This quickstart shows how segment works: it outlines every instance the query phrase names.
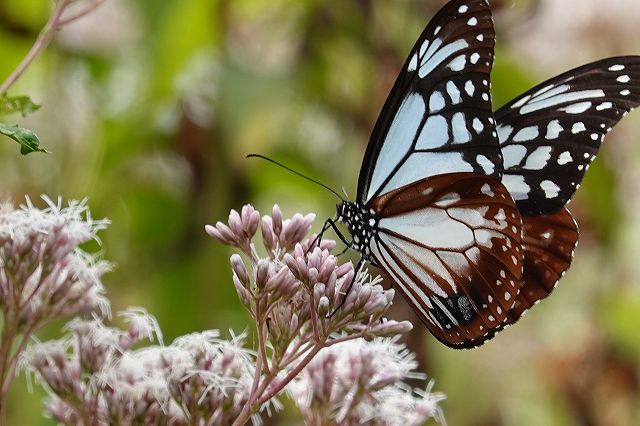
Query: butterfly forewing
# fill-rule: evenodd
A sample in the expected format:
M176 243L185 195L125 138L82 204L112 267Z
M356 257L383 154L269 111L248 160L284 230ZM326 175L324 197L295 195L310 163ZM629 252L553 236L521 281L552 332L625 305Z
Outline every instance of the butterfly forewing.
M449 3L435 16L418 40L396 82L375 126L363 162L358 183L358 200L364 205L378 196L430 176L455 172L474 172L499 177L501 172L501 160L491 107L489 75L493 61L494 32L490 11L486 0L457 0Z
M513 306L519 291L522 274L521 217L506 189L499 181L484 175L473 173L455 173L436 176L419 181L376 198L370 204L380 218L375 235L370 241L370 249L375 261L395 280L396 286L432 333L446 345L460 348L477 346L494 335L509 319L508 312Z
M562 208L555 213L543 215L522 215L523 224L522 228L523 236L522 244L524 255L524 268L520 293L514 306L510 312L510 323L517 321L525 311L551 293L564 273L570 266L578 239L578 229L574 219L566 208Z
M605 136L626 113L640 104L640 56L626 56L606 59L577 68L547 81L522 95L495 112L504 168L503 184L509 189L522 213L539 214L555 212L569 201L579 186L587 169L595 157Z

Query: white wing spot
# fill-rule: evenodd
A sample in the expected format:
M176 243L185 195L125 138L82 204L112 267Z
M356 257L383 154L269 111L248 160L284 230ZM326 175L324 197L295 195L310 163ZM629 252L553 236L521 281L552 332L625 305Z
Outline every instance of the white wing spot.
M606 96L603 90L599 89L579 91L571 92L569 84L565 84L547 90L537 94L525 105L520 110L521 114L526 114L535 111L546 109L565 103L593 98L600 98ZM571 107L571 105L567 107L559 109L561 111Z
M612 108L613 106L614 105L610 102L604 102L596 107L596 110L600 111Z
M447 92L453 104L457 104L461 102L461 99L460 92L456 85L452 81L448 81L446 85Z
M522 106L529 101L530 98L531 100L531 95L526 95L528 96L525 96L519 100L511 106L512 109L516 109Z
M583 113L592 107L592 102L581 102L579 103L574 104L558 109L561 111L568 112L566 113L573 114L579 114Z
M469 19L467 23L470 26L475 26L479 23L478 22L477 18L473 17Z
M479 34L476 38L478 41L482 42L484 40L484 36L483 34Z
M476 117L473 121L473 127L477 134L479 134L484 130L484 126L481 121L481 120Z
M548 146L540 146L533 151L528 157L524 168L530 170L542 170L546 166L551 156L552 147Z
M462 13L466 13L468 10L468 6L464 5L462 5L458 10L458 12L462 14Z
M553 182L549 180L546 180L541 182L540 187L545 193L546 198L551 199L557 197L560 191L560 187Z
M547 128L546 139L550 140L557 139L562 131L565 129L560 125L559 120L553 120L548 124Z
M570 152L569 151L565 151L559 156L557 161L559 165L564 165L573 161L573 159Z
M465 83L465 90L470 97L471 97L474 95L475 91L475 87L474 83L470 80Z
M476 52L475 52L471 55L470 60L472 64L477 64L480 58L480 55Z
M454 143L465 143L470 141L472 136L467 127L464 113L458 112L453 115L451 123Z
M610 67L607 69L610 71L621 71L625 69L625 66L623 65L614 65Z
M512 126L506 125L500 125L497 127L498 137L498 138L501 144L507 141L513 131L514 130Z
M483 155L478 155L476 158L477 163L482 167L485 173L489 175L493 173L495 169L495 165L486 157Z
M618 82L623 83L628 83L630 81L630 77L627 75L623 75L617 78L617 80Z
M516 175L504 174L502 180L502 182L512 196L515 201L527 199L531 188L526 182L524 176L520 175Z
M481 190L482 193L489 196L493 197L495 194L491 189L490 185L485 183L482 187Z
M597 141L599 137L600 136L596 133L592 133L591 135L591 139L594 141Z
M581 132L586 131L586 128L583 122L578 122L573 125L572 130L571 130L573 134L578 134Z
M511 294L507 291L504 296L505 301L509 301L511 298Z
M429 46L429 41L427 38L422 44L419 51L419 56L422 57L424 56Z
M627 89L620 91L620 93L621 95L626 96L630 95L631 92Z
M449 141L448 124L447 120L441 115L433 115L428 117L420 134L416 144L416 149L431 149L443 146Z
M408 72L412 72L416 70L417 68L418 61L418 57L416 53L414 53L408 66L407 69Z
M466 64L466 56L464 55L460 55L450 62L449 67L452 71L458 72L463 70L465 68Z
M487 93L483 93L482 95L482 99L485 101L489 101L489 95Z
M539 136L539 130L538 126L531 126L522 129L515 134L512 141L519 142L533 140Z
M431 95L429 101L429 108L431 113L433 113L437 112L441 110L446 106L444 97L440 91L434 91Z

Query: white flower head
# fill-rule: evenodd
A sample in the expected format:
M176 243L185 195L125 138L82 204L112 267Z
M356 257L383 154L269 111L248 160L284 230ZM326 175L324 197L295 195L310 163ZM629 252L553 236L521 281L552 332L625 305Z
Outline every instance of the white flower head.
M348 341L323 349L287 389L295 400L307 420L316 419L330 420L343 424L420 425L429 418L440 419L441 415L437 403L445 397L440 394L431 394L431 387L422 392L413 390L402 381L409 379L424 379L425 375L415 371L417 364L415 357L404 345L397 343L397 338L378 338L368 341L363 339Z
M51 199L42 196L47 206L42 209L35 207L29 198L18 209L5 202L0 209L0 305L6 311L11 311L24 327L33 330L54 319L84 313L95 313L105 316L110 315L109 302L104 296L104 289L100 280L102 275L110 269L110 265L81 250L78 246L92 239L100 243L97 233L108 225L109 220L93 220L85 201L69 201L67 206L63 208L61 198L55 204Z

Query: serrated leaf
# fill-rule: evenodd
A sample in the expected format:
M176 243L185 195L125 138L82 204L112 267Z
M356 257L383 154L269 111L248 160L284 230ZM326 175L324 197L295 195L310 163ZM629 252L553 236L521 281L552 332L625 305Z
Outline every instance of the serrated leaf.
M19 112L23 117L38 110L40 106L32 101L28 96L20 96L10 97L5 94L0 96L0 115L5 115Z
M30 130L22 128L17 125L0 124L0 133L18 142L21 146L21 154L24 155L35 152L49 152L40 147L40 142L37 136Z

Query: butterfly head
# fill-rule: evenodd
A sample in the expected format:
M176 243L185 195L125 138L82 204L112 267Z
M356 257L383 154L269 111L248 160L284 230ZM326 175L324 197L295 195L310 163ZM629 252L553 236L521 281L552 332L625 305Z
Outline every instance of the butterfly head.
M337 220L345 224L353 238L351 248L361 253L365 258L369 258L370 254L369 243L374 231L378 224L378 220L374 211L366 208L358 203L350 202L343 202L337 206Z

